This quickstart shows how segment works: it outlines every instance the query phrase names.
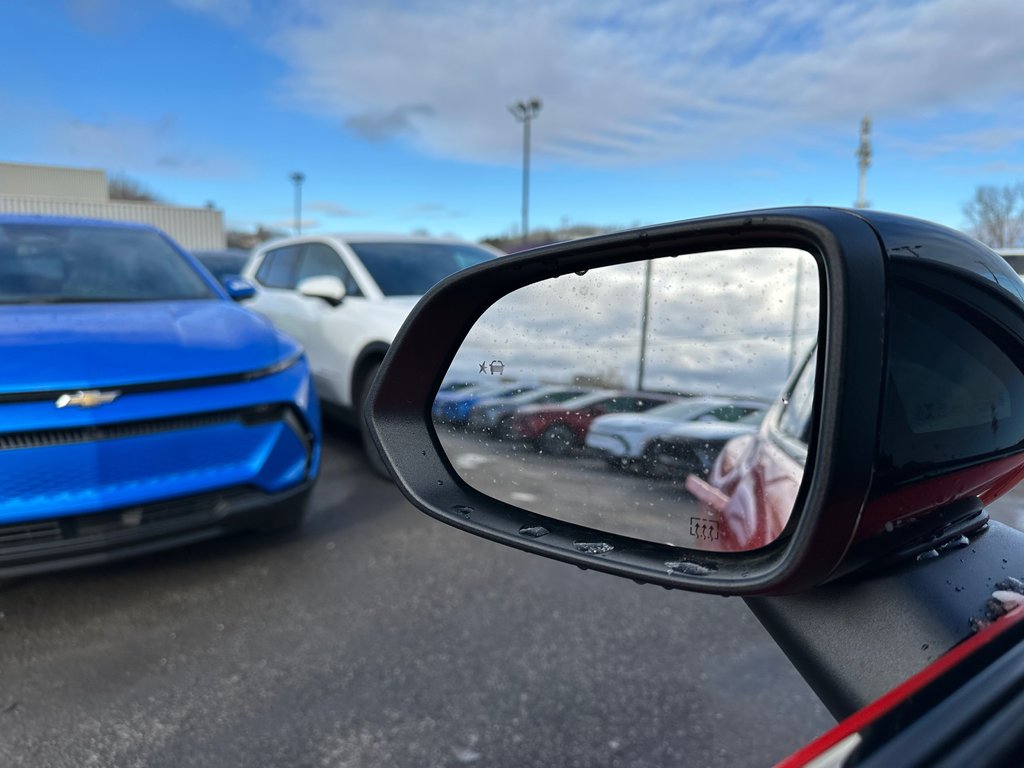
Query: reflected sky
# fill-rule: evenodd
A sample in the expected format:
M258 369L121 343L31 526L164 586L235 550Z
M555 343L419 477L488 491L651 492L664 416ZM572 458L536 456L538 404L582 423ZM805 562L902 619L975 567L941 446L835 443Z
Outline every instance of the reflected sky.
M794 365L815 341L818 329L819 285L817 262L804 251L786 248L755 248L684 255L602 268L542 281L506 296L485 312L467 337L449 370L448 379L493 380L492 374L479 372L481 362L502 361L504 377L548 383L570 384L578 382L694 394L776 397ZM650 288L644 333L645 275L650 264ZM641 347L645 336L646 348L641 382Z

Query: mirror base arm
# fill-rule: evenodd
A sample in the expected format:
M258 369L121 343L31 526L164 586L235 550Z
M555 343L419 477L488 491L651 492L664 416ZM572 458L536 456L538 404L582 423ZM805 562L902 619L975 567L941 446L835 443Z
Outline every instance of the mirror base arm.
M986 529L972 538L969 545L944 551L937 557L918 560L884 572L857 574L797 595L745 598L745 602L836 719L845 718L920 670L972 633L971 619L980 619L996 584L1007 577L1024 578L1024 533L992 521Z

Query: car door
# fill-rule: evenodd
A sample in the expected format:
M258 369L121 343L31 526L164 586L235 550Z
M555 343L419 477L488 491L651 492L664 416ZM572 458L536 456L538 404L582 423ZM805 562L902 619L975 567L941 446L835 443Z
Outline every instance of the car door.
M325 242L310 242L303 246L296 271L294 295L300 306L294 314L293 321L301 328L299 335L306 347L311 369L321 396L332 402L344 404L346 375L352 364L353 344L357 341L342 329L346 317L359 309L353 306L365 303L362 291L336 250ZM345 286L346 296L340 305L333 305L321 298L303 296L296 288L307 278L329 276L338 278Z
M266 251L254 276L254 281L260 289L247 306L269 318L278 328L293 336L305 346L308 340L304 338L308 325L302 319L307 310L299 300L295 290L296 280L303 244L290 244Z

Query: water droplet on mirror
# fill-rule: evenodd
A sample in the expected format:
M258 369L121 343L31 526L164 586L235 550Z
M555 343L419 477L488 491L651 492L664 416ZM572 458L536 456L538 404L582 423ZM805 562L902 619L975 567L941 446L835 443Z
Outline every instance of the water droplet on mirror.
M962 535L943 544L938 548L942 551L961 548L969 545L970 541L966 536Z
M604 542L575 542L574 545L577 550L583 553L590 554L604 554L613 550L613 546Z
M669 562L665 564L669 574L674 575L701 576L709 575L718 569L714 566L684 561L679 561L675 562Z
M461 516L465 518L469 518L471 514L475 511L474 508L468 506L462 505L456 505L452 507L452 511Z
M539 538L546 535L550 532L545 528L541 526L522 526L519 531L520 534L531 538Z

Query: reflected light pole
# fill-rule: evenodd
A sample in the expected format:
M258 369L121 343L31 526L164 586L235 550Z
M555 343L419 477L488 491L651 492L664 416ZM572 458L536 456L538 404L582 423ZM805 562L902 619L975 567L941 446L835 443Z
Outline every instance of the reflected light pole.
M528 237L529 176L530 158L530 126L532 121L539 114L542 104L539 99L534 98L529 101L520 101L508 108L513 115L523 126L523 169L522 192L522 241L526 244Z
M642 391L643 387L646 368L647 342L649 321L652 266L652 260L646 260L644 270L644 279L642 303L642 311L638 368L637 383L637 390Z
M793 310L791 326L789 372L791 375L797 364L797 338L800 315L800 296L802 291L803 273L803 260L798 257L796 267L796 277L795 281Z
M301 188L305 178L304 173L296 171L290 174L289 178L294 183L294 228L296 236L301 234Z

